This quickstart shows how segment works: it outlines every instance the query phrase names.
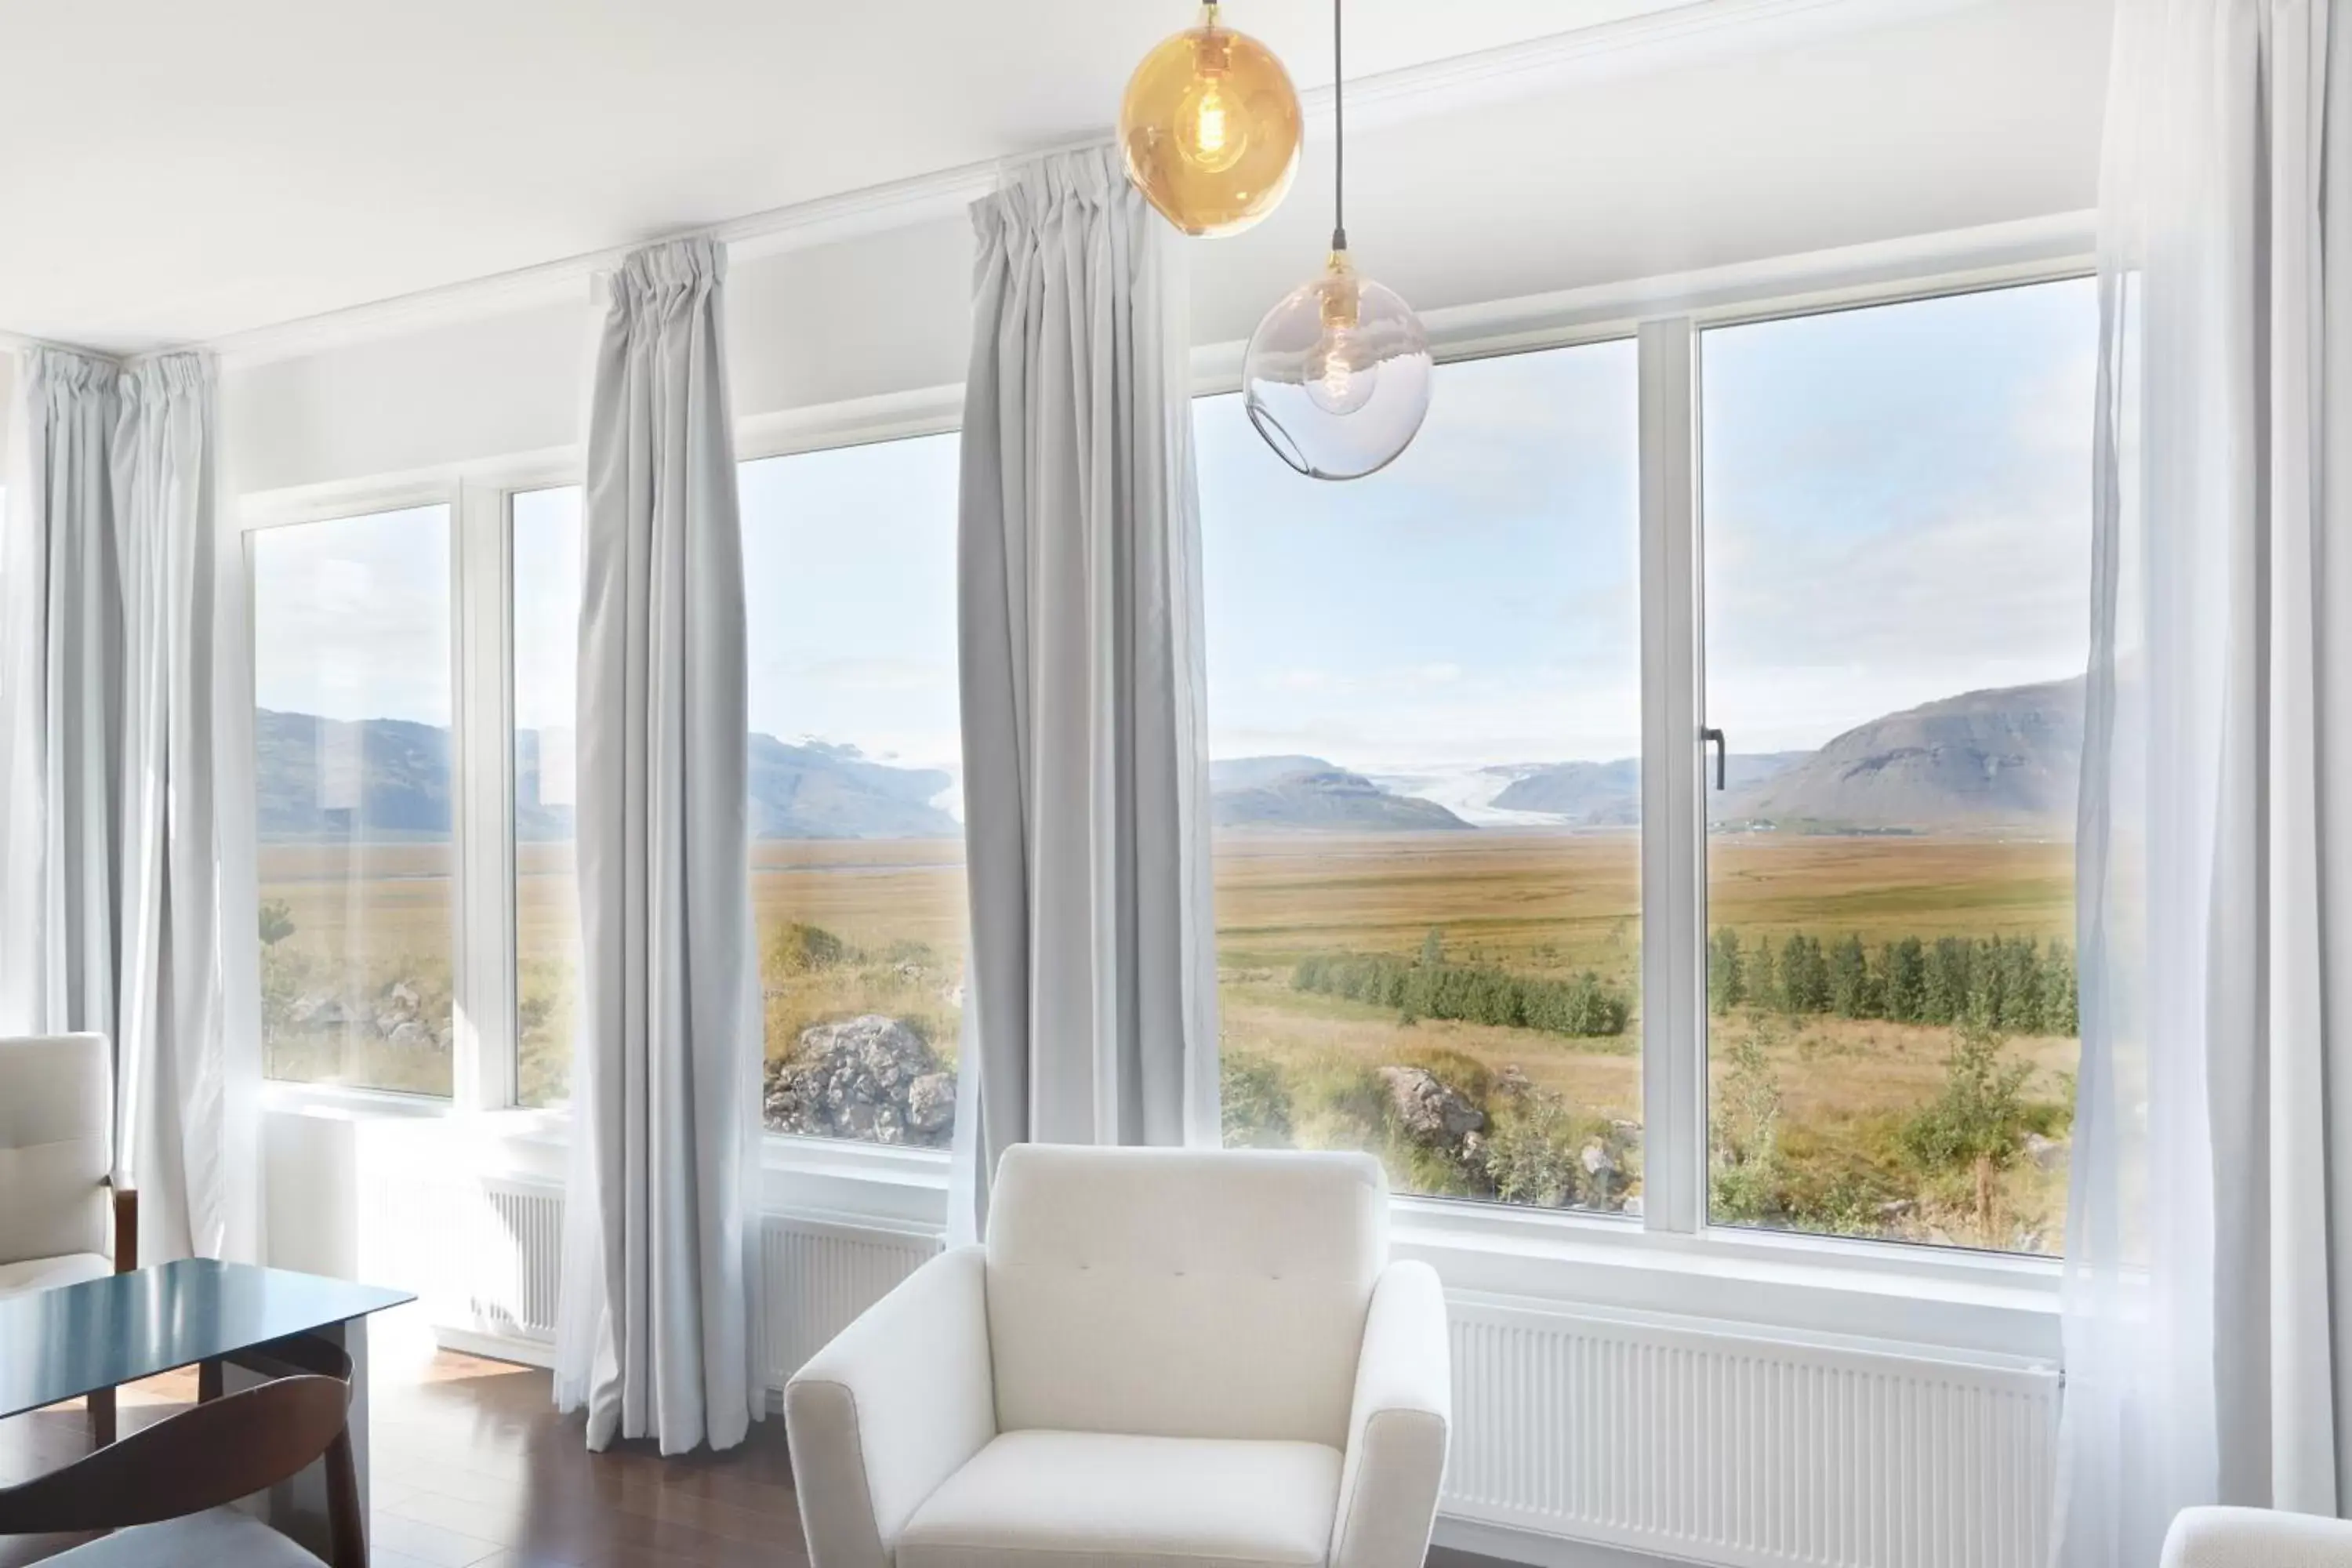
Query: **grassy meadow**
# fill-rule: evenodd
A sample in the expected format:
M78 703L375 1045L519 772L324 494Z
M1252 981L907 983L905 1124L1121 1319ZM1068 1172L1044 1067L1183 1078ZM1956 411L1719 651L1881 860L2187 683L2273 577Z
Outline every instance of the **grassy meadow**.
M1244 1142L1375 1147L1401 1184L1433 1192L1619 1209L1638 1206L1641 1117L1639 865L1634 834L1486 831L1353 836L1237 831L1218 837L1215 882L1229 1135ZM1717 1220L2033 1250L2059 1247L2074 1039L1747 1003L1717 1008L1709 1024ZM267 948L273 1072L446 1094L450 900L447 845L264 846L262 899L291 926ZM962 847L956 840L769 840L754 846L752 873L771 1058L788 1056L807 1025L870 1011L898 1016L952 1059L961 993ZM1857 938L1873 952L1907 937L2072 941L2072 847L1998 837L1723 836L1709 838L1710 930L1749 945ZM574 1004L572 879L569 846L525 844L517 852L521 1094L527 1104L561 1099ZM1622 1031L1583 1036L1485 1019L1495 1012L1423 1000L1409 983L1399 1005L1302 988L1302 963L1333 955L1389 955L1394 974L1444 974L1479 984L1591 979L1628 1005ZM1481 1131L1436 1148L1402 1125L1381 1068L1418 1068L1484 1113Z

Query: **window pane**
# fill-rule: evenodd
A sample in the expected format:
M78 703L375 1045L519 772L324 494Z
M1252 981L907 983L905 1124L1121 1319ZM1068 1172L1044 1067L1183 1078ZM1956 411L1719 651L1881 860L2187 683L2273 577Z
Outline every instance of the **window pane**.
M1730 789L1707 795L1712 1219L1720 1222L2030 1251L2061 1249L2076 1039L2072 839L2087 638L2092 395L2097 323L2094 285L2083 279L1713 330L1704 334L1707 721L1728 733Z
M579 933L573 819L575 691L578 619L582 584L579 486L515 493L511 507L515 887L517 1094L523 1106L546 1106L567 1100L578 995Z
M447 1096L451 1090L452 951L450 516L445 505L258 531L250 535L265 1059L269 1077Z
M1637 395L1634 345L1614 342L1440 366L1429 424L1392 468L1350 485L1302 480L1263 447L1235 395L1198 400L1195 414L1204 550L1225 1141L1230 1144L1363 1148L1381 1154L1399 1190L1632 1213L1641 1199Z
M961 766L956 631L957 437L946 434L747 462L740 468L749 626L752 888L765 1002L767 1126L777 1131L943 1148L950 1140L966 921L960 788Z

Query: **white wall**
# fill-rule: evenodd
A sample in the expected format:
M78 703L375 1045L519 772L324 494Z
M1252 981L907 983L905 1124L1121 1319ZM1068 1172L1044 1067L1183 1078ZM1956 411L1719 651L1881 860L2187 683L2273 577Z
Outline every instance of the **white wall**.
M1499 84L1490 100L1434 116L1370 121L1351 140L1349 233L1360 265L1426 310L2084 208L2094 202L2110 0L1997 0L1667 69L1609 75L1608 63L1531 94ZM231 483L247 491L376 475L571 444L577 437L593 309L583 297L226 371L225 410ZM811 249L739 260L730 274L730 352L738 414L757 414L961 381L968 348L970 226L959 214ZM1248 235L1192 247L1195 342L1242 339L1266 306L1318 266L1329 226L1328 145L1314 144L1285 208Z

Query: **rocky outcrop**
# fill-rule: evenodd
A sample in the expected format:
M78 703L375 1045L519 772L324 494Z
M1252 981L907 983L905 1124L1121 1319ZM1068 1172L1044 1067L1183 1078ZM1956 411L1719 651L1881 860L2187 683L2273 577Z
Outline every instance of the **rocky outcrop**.
M790 1058L768 1064L763 1099L765 1124L774 1131L919 1147L945 1147L953 1137L955 1082L928 1042L902 1021L879 1015L866 1015L804 1028Z
M1376 1074L1387 1089L1395 1126L1412 1141L1432 1147L1459 1146L1469 1135L1484 1131L1488 1118L1481 1108L1423 1068L1390 1065L1376 1068Z

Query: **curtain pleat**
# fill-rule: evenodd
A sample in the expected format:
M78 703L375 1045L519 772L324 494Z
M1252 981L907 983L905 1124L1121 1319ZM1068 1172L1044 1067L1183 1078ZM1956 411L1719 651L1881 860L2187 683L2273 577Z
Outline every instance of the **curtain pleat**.
M665 1453L737 1445L764 1410L764 1372L758 1354L757 1094L761 1031L749 900L744 585L736 473L723 348L723 250L701 239L635 252L614 276L595 369L587 450L579 679L577 829L583 966L572 1092L574 1133L556 1387L560 1405L586 1408L588 1445L650 1436Z
M1216 1141L1216 1027L1209 862L1201 566L1192 467L1184 279L1172 235L1127 181L1114 151L1090 148L1035 164L973 208L977 237L973 338L963 429L959 574L960 639L971 963L960 1099L953 1234L975 1234L984 1217L988 1177L1005 1147L1023 1141L1171 1144Z
M90 1030L109 1035L115 1047L117 1177L139 1188L142 1259L221 1254L228 1239L230 1202L226 1156L225 980L236 933L223 923L224 860L217 812L215 442L212 369L200 355L173 353L128 368L64 351L35 348L21 355L10 445L6 544L0 566L0 1033Z

